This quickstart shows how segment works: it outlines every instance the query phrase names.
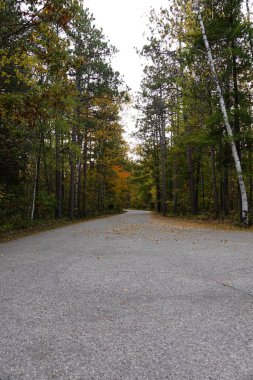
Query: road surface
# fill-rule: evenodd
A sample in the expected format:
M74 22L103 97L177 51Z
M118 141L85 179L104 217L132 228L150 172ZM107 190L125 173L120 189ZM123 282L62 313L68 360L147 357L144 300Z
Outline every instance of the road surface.
M168 379L228 379L253 380L253 235L249 232L232 232L175 226L171 222L147 212L131 211L124 214L90 221L42 233L0 245L0 287L1 299L0 322L0 380L89 379L107 380Z

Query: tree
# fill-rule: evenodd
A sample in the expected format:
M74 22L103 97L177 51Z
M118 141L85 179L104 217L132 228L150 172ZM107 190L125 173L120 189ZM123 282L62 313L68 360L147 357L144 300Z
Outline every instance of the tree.
M157 142L156 137L158 114L154 106L157 96L154 90L158 86L159 67L157 61L162 62L161 83L163 90L163 103L166 110L166 184L167 188L166 201L168 212L211 215L216 217L230 215L241 209L242 217L242 203L238 191L237 178L230 152L231 138L227 134L221 109L215 93L217 89L205 59L205 46L196 14L192 12L192 1L173 0L173 6L168 9L162 9L159 13L151 12L151 35L143 49L143 56L147 62L144 71L143 87L138 106L143 113L139 121L137 134L146 149L142 149L141 159L151 165L153 179L159 177L160 189L161 185L159 147L157 156ZM224 1L216 1L202 0L202 16L206 26L206 33L212 54L213 61L227 111L227 115L233 135L233 139L245 176L244 188L249 187L252 200L252 157L251 153L252 129L252 108L249 91L252 82L249 37L249 23L243 15L242 0ZM157 196L159 191L157 186Z
M199 1L195 0L193 4L193 9L196 13L198 18L203 38L207 52L208 60L210 67L216 86L216 91L218 96L221 109L223 115L224 123L226 127L228 135L230 139L230 143L233 156L238 177L239 184L240 188L242 203L242 221L247 227L248 223L248 205L247 194L242 174L241 164L236 146L232 129L229 120L224 99L221 89L218 77L216 71L213 59L212 54L206 34L205 29L200 10Z
M104 37L102 31L95 27L93 18L88 11L83 9L81 2L74 0L48 0L16 2L9 0L0 8L0 15L3 22L0 27L0 39L1 43L0 58L1 69L0 74L0 148L0 165L2 172L0 187L1 219L6 226L10 224L21 225L25 220L52 217L60 218L67 216L71 218L109 211L109 201L122 206L115 191L108 195L108 189L115 174L113 167L118 164L124 166L126 158L126 146L122 136L123 131L119 121L120 108L127 97L125 89L118 73L112 69L110 61L116 50Z

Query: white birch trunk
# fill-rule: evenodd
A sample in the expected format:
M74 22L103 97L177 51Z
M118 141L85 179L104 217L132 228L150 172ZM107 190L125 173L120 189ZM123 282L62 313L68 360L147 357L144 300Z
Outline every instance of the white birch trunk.
M193 10L197 15L199 22L201 30L204 43L207 51L208 61L213 77L216 86L216 90L219 100L220 107L223 115L224 122L230 141L230 143L237 173L242 201L242 220L244 225L248 225L248 205L247 194L242 174L241 164L234 139L233 132L229 120L224 99L218 77L216 71L209 43L206 34L204 25L201 14L198 0L193 0Z

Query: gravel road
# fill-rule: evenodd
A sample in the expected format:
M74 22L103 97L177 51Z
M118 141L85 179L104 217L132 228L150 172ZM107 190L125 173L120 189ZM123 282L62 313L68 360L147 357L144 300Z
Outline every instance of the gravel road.
M0 245L0 380L89 379L107 380L206 379L253 380L253 234L249 232L233 232L176 226L171 221L148 212L131 211L120 215L89 221L28 237Z

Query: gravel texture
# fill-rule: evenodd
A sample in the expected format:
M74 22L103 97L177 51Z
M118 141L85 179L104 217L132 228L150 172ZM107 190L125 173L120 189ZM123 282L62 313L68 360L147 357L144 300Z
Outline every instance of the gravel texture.
M0 245L0 380L45 379L106 379L110 380L165 379L228 379L253 380L253 233L234 232L175 226L164 218L155 217L149 212L131 211L124 214L82 223L24 238Z

